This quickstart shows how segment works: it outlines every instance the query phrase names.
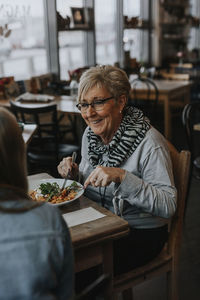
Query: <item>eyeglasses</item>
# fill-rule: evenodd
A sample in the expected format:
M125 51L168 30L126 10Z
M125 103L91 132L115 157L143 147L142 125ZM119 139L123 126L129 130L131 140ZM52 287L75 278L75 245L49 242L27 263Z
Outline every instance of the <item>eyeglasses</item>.
M85 112L86 112L90 105L95 111L99 111L103 109L105 102L106 102L114 98L112 95L111 97L107 97L109 98L95 100L91 103L78 103L76 106L80 111L84 113Z

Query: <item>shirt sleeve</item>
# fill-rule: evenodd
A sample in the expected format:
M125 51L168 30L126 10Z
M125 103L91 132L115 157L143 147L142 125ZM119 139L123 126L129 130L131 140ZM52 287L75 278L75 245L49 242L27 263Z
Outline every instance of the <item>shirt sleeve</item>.
M166 153L161 147L157 147L149 153L141 164L141 177L139 177L128 171L127 170L123 182L119 185L115 191L115 196L117 195L121 198L129 202L130 205L133 205L145 212L149 213L155 216L165 218L169 218L175 213L176 207L176 190L173 178L171 161L169 157Z

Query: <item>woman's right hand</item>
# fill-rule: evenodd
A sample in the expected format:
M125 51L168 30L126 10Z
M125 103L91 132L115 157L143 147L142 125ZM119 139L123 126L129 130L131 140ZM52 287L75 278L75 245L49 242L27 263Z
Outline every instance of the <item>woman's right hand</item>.
M69 173L70 174L69 178L72 179L76 179L78 174L78 165L76 163L72 163L72 157L67 157L65 158L61 161L57 167L58 172L62 177L66 177Z

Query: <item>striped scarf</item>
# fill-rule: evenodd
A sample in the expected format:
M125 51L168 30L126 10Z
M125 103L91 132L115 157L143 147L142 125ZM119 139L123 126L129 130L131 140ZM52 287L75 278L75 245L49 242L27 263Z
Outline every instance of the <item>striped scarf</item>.
M93 133L90 127L87 135L89 145L88 150L89 160L92 166L95 167L98 165L113 167L118 167L132 154L143 139L146 133L150 127L150 122L139 109L132 107L127 107L125 110L125 114L119 127L116 133L108 145L104 145L99 137ZM109 159L104 160L104 155Z

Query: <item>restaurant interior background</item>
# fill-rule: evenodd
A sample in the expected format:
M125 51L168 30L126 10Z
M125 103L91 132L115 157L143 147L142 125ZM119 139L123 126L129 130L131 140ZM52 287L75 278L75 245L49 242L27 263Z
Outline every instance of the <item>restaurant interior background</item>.
M94 0L57 0L53 1L45 0L18 0L14 1L8 0L0 0L0 77L14 76L16 81L29 79L33 76L37 76L48 73L52 73L62 80L69 80L69 71L79 68L96 64L116 64L133 73L139 63L144 72L150 72L152 76L156 76L160 67L169 67L169 63L198 63L199 56L200 38L199 27L200 5L198 0L171 1L157 0ZM83 18L80 23L74 22L73 8L82 8Z
M191 87L190 100L200 100L200 0L82 0L0 0L0 100L11 97L16 97L20 93L28 91L36 93L52 93L58 95L69 95L71 91L70 84L73 79L78 79L81 71L90 66L97 64L111 64L123 68L132 79L139 73L154 79L192 80L196 83ZM182 299L197 299L200 294L198 281L200 265L199 250L199 226L198 215L199 207L188 207L188 212L182 250L181 283L183 288L181 293ZM179 150L187 147L181 120L182 109L172 122L172 141ZM199 188L198 180L194 179L190 198L193 198L193 204L197 203ZM158 290L157 295L148 298L149 288L145 291L138 290L138 299L159 299L162 292ZM164 283L155 281L152 285L162 288ZM191 227L193 231L193 237L191 233ZM186 272L189 277L188 281Z

